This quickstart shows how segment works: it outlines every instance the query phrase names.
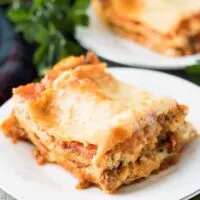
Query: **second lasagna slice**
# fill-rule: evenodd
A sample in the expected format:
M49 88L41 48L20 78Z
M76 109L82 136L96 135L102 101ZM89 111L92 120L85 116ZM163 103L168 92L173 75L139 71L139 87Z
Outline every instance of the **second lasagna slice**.
M182 56L200 53L200 22L199 24L200 16L200 0L173 0L169 1L161 0L152 0L154 1L146 0L92 0L93 6L95 10L100 17L110 28L121 36L127 38L164 55L169 56Z

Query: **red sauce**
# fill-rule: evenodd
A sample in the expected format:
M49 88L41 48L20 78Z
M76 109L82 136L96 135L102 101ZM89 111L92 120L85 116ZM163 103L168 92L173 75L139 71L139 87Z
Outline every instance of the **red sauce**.
M97 148L95 145L91 145L91 144L86 147L84 147L84 145L78 142L71 142L69 143L65 143L65 148L71 149L73 151L80 154L82 156L86 158L87 159L89 159L94 158L92 157L96 154Z

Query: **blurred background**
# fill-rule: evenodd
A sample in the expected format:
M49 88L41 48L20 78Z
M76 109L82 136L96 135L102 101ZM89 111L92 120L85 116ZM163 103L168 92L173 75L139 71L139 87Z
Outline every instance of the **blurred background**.
M79 55L85 53L86 51L75 39L74 35L77 26L87 26L89 22L89 18L87 12L90 2L89 0L52 0L48 1L44 0L0 0L0 104L1 104L10 97L12 88L20 84L24 84L33 80L37 80L57 61L63 57L69 55ZM200 85L200 68L198 63L194 70L169 70L165 72L173 74L190 80ZM110 66L120 64L109 62Z
M75 39L75 28L78 26L87 26L89 22L89 18L87 12L90 2L89 0L31 0L0 0L0 104L1 104L10 97L12 88L22 84L24 84L33 80L37 80L57 61L63 57L69 55L79 55L85 53L86 51ZM198 63L192 70L169 70L165 72L185 78L194 82L195 83L200 84L200 68ZM109 66L120 65L109 61Z

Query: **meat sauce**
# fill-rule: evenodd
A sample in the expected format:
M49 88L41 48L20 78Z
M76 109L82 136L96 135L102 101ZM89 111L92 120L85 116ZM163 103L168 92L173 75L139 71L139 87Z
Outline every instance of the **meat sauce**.
M86 147L84 147L84 145L78 142L70 142L66 143L66 142L62 144L65 146L62 146L66 149L70 149L70 150L75 152L79 154L85 158L88 159L92 159L96 153L97 149L97 147L96 146L91 144Z

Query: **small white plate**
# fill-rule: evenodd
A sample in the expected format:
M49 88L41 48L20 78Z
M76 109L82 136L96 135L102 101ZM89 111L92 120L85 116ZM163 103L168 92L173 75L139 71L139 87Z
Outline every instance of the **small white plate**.
M139 184L135 184L121 188L118 194L112 195L105 194L97 188L91 188L84 190L77 190L75 187L77 180L62 168L56 165L50 164L43 166L38 166L31 153L33 146L27 143L23 142L13 145L8 138L5 138L1 132L0 135L0 187L15 197L20 200L37 200L44 199L53 200L57 199L62 200L70 199L77 200L81 199L84 200L97 200L101 199L108 200L170 200L188 199L200 192L200 141L198 138L184 150L183 155L179 163L175 166L166 171L154 176ZM190 112L188 119L198 128L200 128L200 108L199 104L200 100L200 88L189 82L173 76L158 72L138 69L116 68L111 68L110 71L120 79L134 85L151 91L156 94L167 95L174 97L180 102L189 106ZM12 102L10 100L0 108L0 121L8 115L12 109Z
M196 61L200 59L200 54L182 57L176 57L176 58L164 56L155 52L154 52L147 48L141 46L131 41L121 38L108 29L99 18L97 18L93 10L94 9L89 9L90 23L88 27L78 27L76 33L76 38L82 45L88 49L93 51L100 56L110 61L117 63L133 66L141 66L146 68L165 69L182 69L189 65L196 63Z

